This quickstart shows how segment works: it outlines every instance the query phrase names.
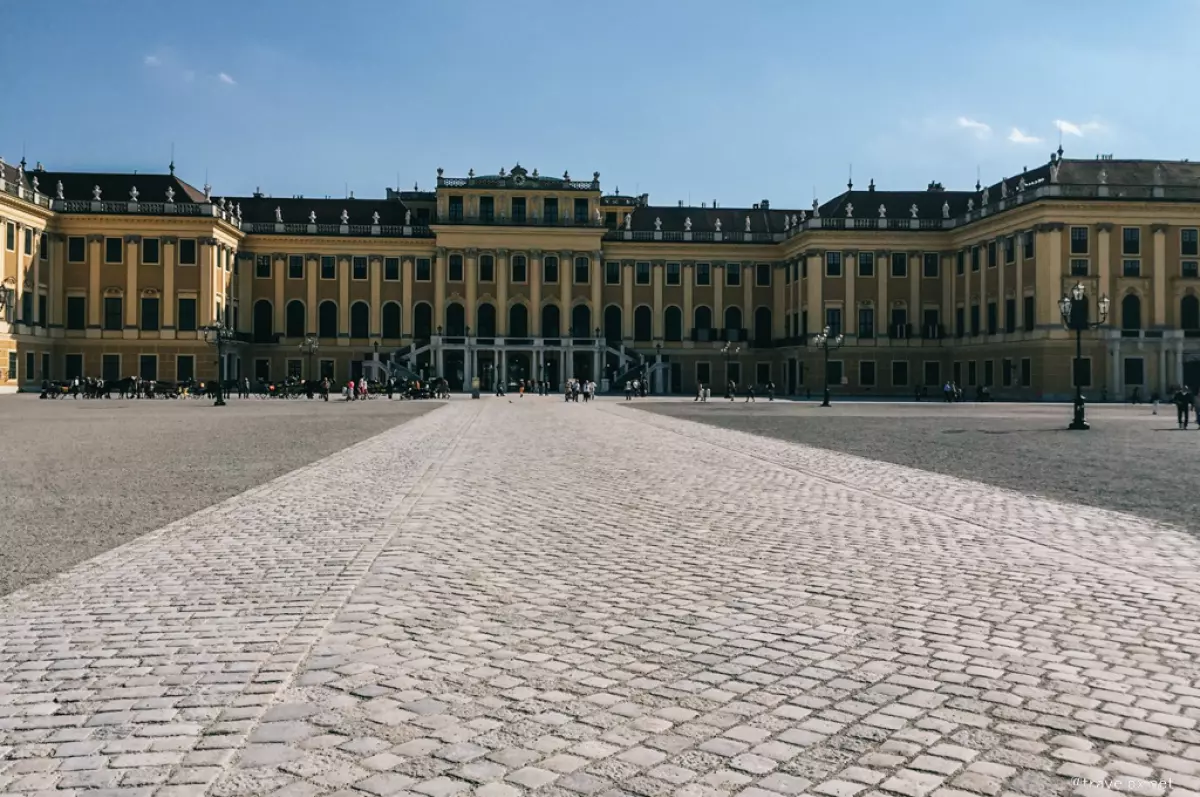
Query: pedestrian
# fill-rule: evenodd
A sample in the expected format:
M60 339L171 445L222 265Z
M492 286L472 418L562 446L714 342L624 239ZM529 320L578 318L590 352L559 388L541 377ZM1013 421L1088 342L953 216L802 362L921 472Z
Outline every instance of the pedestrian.
M766 385L767 392L769 401L774 401L775 390L775 386L773 382L769 380Z
M1177 409L1177 421L1179 428L1185 430L1188 428L1190 411L1193 401L1190 391L1186 385L1180 385L1174 394L1172 400ZM1200 419L1198 419L1198 425L1200 425Z
M633 386L631 380L626 380L624 384L626 401L630 401L632 399L633 391Z

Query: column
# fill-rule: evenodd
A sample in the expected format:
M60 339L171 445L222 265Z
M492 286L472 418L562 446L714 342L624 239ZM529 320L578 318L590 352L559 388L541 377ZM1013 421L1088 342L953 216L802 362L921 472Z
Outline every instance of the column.
M941 267L939 272L943 281L942 286L943 290L942 305L939 315L939 320L945 328L950 336L954 335L953 324L955 307L956 283L955 267L956 255L952 252L947 253L943 252L940 258Z
M465 251L464 262L466 290L465 322L467 326L477 334L478 330L476 315L476 308L478 300L478 249L470 248Z
M1167 325L1166 230L1166 224L1153 224L1152 228L1153 246L1153 326L1160 329ZM1165 376L1165 350L1163 356L1163 384L1162 389L1164 393L1166 389Z
M177 236L164 236L162 240L161 257L163 272L163 290L161 302L161 315L162 321L160 337L166 339L175 338L175 311L176 307L175 288L175 270L177 259Z
M200 238L200 267L197 303L199 310L199 316L200 326L211 326L214 322L213 314L214 294L213 288L217 257L217 243L216 238ZM247 308L247 315L251 314L253 308Z
M137 331L138 323L138 313L139 295L138 278L139 252L141 239L141 235L126 235L125 239L126 277L124 311L124 329ZM36 318L37 301L35 297L34 305Z
M381 256L371 256L369 262L370 295L369 328L370 337L377 340L382 338L381 313L381 278L382 260Z
M534 249L529 252L528 266L529 270L530 302L530 314L529 323L531 336L536 337L542 337L541 310L542 282L543 272L541 250ZM540 372L535 372L535 378L540 377Z
M890 252L876 253L876 277L878 288L877 318L876 322L877 328L881 325L884 330L890 329L890 311L888 289L890 278ZM823 318L820 325L823 329L824 322Z
M349 333L349 275L351 264L351 257L347 255L337 255L338 306L338 346L350 346Z
M601 351L599 347L594 347L593 354L593 378L599 386L602 378L601 367Z
M1057 304L1060 297L1063 273L1063 222L1040 224L1035 242L1037 266L1036 272L1035 295L1036 322L1057 328L1061 326L1061 316Z
M31 321L23 316L23 297L26 290L25 281L25 258L23 246L24 225L16 221L15 226L16 242L14 254L14 262L15 293L14 304L14 318L19 319L22 324L27 324ZM24 372L18 371L22 376ZM25 366L22 362L21 369Z
M559 252L560 318L561 331L565 339L570 339L571 333L572 305L571 307L573 268L573 252ZM565 346L562 355L564 362L563 368L568 367L565 362L569 360ZM566 370L560 376L566 379Z
M287 277L286 268L286 257L282 254L272 255L273 266L272 271L273 287L273 331L278 334L286 332L285 295L285 285Z
M982 261L979 273L980 277L979 282L980 330L981 335L986 337L987 331L987 274L989 270L988 253L986 245L982 245L980 254ZM980 384L982 380L982 372L979 375Z
M1157 342L1159 358L1158 378L1160 395L1167 397L1168 384L1167 361L1166 339L1159 339Z
M685 340L690 338L689 330L694 329L694 261L685 261L681 267L681 278L683 290L683 329Z
M1018 232L1017 237L1016 273L1015 278L1015 327L1018 332L1022 332L1024 328L1024 296L1023 291L1024 273L1024 243L1026 236L1030 235L1030 232Z
M1110 398L1119 402L1123 401L1123 385L1121 374L1123 367L1121 352L1121 339L1118 332L1111 341L1112 362L1109 374L1109 390Z
M923 277L923 258L920 252L910 252L908 273L909 285L909 307L907 317L908 322L919 340L921 336L922 313L921 302L921 292L920 288Z
M857 252L844 252L843 257L843 277L845 284L845 308L843 312L843 321L844 333L848 336L852 335L857 336L860 331L858 326L856 290L857 268ZM885 281L890 272L885 271L882 276L878 277L881 281ZM887 309L881 307L878 312L887 314ZM876 273L880 274L877 263ZM877 319L877 324L883 319Z
M1007 258L1004 249L1004 238L997 238L998 264L998 287L997 292L998 316L998 332L1004 333L1006 329L1006 309L1007 303L1005 289L1005 271L1007 267Z
M653 306L652 336L656 341L664 338L663 299L664 275L665 267L665 262L657 260L652 262Z
M634 331L634 305L633 298L634 276L634 263L630 260L622 260L621 264L622 272L622 339L631 341Z
M401 262L402 274L402 337L410 337L414 332L413 317L413 295L414 261L413 257L403 257Z
M749 335L753 335L755 312L755 305L753 292L756 275L756 263L743 263L742 268L742 280L743 296L742 300L743 310L742 324L745 329L750 330Z
M778 264L773 264L772 269L771 289L772 295L772 314L773 322L772 337L779 340L787 337L789 333L786 327L788 310L787 303L788 296L787 292L789 285L787 278L789 263L785 260L782 268L778 268Z
M716 328L723 329L725 322L723 292L726 274L724 262L714 262L711 266L711 270L713 289L713 323Z
M252 308L253 268L253 253L234 253L236 275L234 277L238 299L239 310L237 320L237 331L249 334L252 330ZM236 265L239 258L242 263L241 268ZM237 355L239 361L243 355Z
M1175 347L1175 368L1173 381L1177 384L1184 384L1184 368L1183 349L1184 343L1183 339L1177 339Z
M496 349L496 371L498 375L500 385L507 387L506 368L506 350L502 349Z
M807 308L809 327L808 331L810 335L818 333L823 329L825 322L823 310L823 255L819 252L809 252L804 255L807 259ZM886 280L879 279L880 286L886 286ZM881 293L885 299L886 288L881 288Z
M49 294L49 325L56 329L62 328L64 324L63 311L65 291L64 280L65 255L66 251L66 235L59 233L49 236L52 243L50 253L51 273L48 286Z
M306 258L306 267L305 271L306 281L305 287L306 291L306 334L317 334L319 324L317 290L319 275L320 256L310 253ZM244 275L238 278L244 280ZM243 311L242 316L247 314Z
M434 285L433 330L435 335L439 326L445 326L446 281L446 258L447 252L444 247L438 247L435 254Z
M1099 279L1099 294L1104 295L1112 295L1110 283L1111 235L1112 223L1102 223L1097 225L1097 275Z
M604 275L603 252L598 250L591 253L591 262L589 268L589 276L592 312L592 328L600 328L603 336L603 308L602 287ZM600 375L597 370L595 377L598 383Z
M496 275L497 303L496 319L497 327L497 335L502 337L508 335L508 285L510 277L508 250L504 249L498 249L496 255Z
M36 325L45 320L41 318L40 297L40 288L42 277L40 264L41 260L41 231L32 228L33 244L30 267L32 274L32 284L33 298L32 305L33 315L32 322Z

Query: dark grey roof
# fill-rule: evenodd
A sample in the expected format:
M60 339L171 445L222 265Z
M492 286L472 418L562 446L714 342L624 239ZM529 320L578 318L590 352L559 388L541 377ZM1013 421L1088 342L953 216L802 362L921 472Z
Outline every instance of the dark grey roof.
M1057 181L1063 183L1095 185L1101 182L1099 173L1104 172L1106 184L1130 186L1134 185L1149 186L1157 184L1167 186L1200 186L1200 164L1188 161L1140 160L1097 160L1063 159ZM1044 169L1049 172L1049 165Z
M712 232L716 230L716 221L720 219L722 232L745 232L746 218L750 218L750 231L754 233L784 233L785 216L799 215L800 210L749 208L717 208L686 206L652 206L648 205L633 208L631 229L635 231L655 231L655 219L661 219L663 231L685 231L686 220L690 218L693 232Z
M310 214L315 212L317 224L340 224L343 210L348 213L348 223L354 225L369 225L373 223L373 214L378 211L381 225L403 225L407 205L396 199L372 199L362 198L346 199L250 197L226 197L226 202L241 206L243 221L253 223L275 223L275 207L280 208L284 224L301 224L309 222Z
M125 174L83 172L61 172L41 171L25 173L27 180L36 174L39 181L39 192L55 197L59 181L63 186L63 198L67 200L92 200L94 187L100 186L102 200L118 202L131 200L130 191L137 187L139 202L166 202L168 186L175 192L174 198L176 202L203 203L207 201L203 192L172 174Z
M853 216L857 218L880 218L879 207L884 207L888 219L912 219L911 209L914 204L917 208L917 219L943 219L943 206L948 202L951 216L966 214L969 199L974 196L974 192L936 190L914 191L885 191L869 189L847 191L820 206L821 217L846 217L847 206L853 205ZM976 207L980 202L976 198Z

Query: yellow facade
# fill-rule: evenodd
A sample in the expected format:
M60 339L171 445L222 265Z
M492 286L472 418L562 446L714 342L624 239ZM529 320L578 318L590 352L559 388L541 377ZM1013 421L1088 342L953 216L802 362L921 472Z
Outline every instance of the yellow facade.
M935 392L949 379L968 390L986 383L998 399L1066 398L1071 390L1072 334L1064 329L1057 301L1075 283L1112 299L1111 318L1083 341L1090 398L1121 398L1140 387L1145 396L1183 381L1200 383L1199 168L1189 163L1052 158L1038 169L976 191L852 189L822 205L802 209L653 206L643 197L605 195L598 178L543 177L520 168L489 176L438 177L435 191L387 192L386 199L218 198L169 175L91 175L0 165L0 279L11 299L0 311L0 389L38 389L43 379L140 376L167 381L215 376L216 356L199 329L221 321L235 327L242 341L228 356L227 375L270 379L327 372L342 381L387 359L426 375L443 374L456 389L477 376L484 382L583 377L619 384L639 362L649 364L657 392L691 393L699 382L775 383L779 394L819 392L825 376L823 353L810 339L828 323L844 334L844 345L830 355L834 392L857 396L911 396L919 385ZM311 355L301 344L311 334L320 344Z

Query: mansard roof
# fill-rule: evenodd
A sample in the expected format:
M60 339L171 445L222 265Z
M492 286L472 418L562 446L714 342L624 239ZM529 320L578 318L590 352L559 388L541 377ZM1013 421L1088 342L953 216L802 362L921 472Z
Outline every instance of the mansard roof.
M684 231L689 218L692 224L691 230L695 232L712 232L716 230L716 222L720 219L722 232L745 232L746 219L750 218L750 232L755 233L784 233L785 219L794 214L799 215L799 210L751 208L720 208L685 206L660 206L644 205L633 208L630 229L634 231L654 231L656 219L661 220L663 231Z
M853 205L853 216L857 218L881 218L879 208L884 207L886 219L912 219L912 206L917 206L917 219L942 219L944 205L949 204L949 217L956 217L966 213L968 203L975 193L966 191L949 191L933 188L922 191L886 191L874 189L873 184L865 190L848 190L819 206L820 216L830 218L845 217L849 206ZM977 198L974 204L980 204Z
M204 203L208 201L203 192L172 174L112 173L36 171L32 172L26 171L27 184L35 175L38 179L40 193L55 197L59 181L63 187L63 199L68 200L93 200L95 187L100 187L102 201L121 202L130 200L132 189L136 187L138 192L138 202L167 202L167 189L172 188L175 202Z
M280 208L283 222L287 224L307 224L310 220L310 214L315 213L317 224L340 224L343 210L348 214L348 223L352 225L369 225L374 223L373 214L379 213L379 225L404 225L407 205L398 199L364 198L331 199L298 197L282 198L259 196L245 197L227 197L226 201L241 206L243 222L256 223L272 223L276 222L275 209Z

